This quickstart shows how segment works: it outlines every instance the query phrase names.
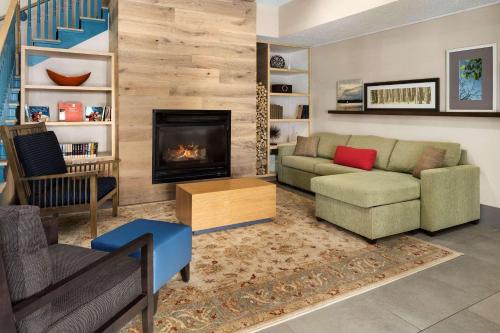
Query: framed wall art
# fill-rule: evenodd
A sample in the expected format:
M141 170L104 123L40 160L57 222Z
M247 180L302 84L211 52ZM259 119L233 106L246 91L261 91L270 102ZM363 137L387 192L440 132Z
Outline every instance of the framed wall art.
M339 80L337 83L337 110L354 111L363 111L363 84L362 80L358 79L353 79L351 80Z
M496 44L487 44L478 46L449 50L446 52L447 56L447 64L446 68L447 74L447 111L462 112L493 112L497 111L497 48Z
M364 84L364 101L365 111L385 110L400 111L434 111L439 112L439 78L431 78L427 79L422 79L382 82L370 83Z

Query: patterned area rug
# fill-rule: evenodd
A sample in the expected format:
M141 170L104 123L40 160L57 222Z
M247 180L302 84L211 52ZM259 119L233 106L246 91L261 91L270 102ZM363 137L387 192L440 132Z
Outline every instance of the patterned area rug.
M278 188L277 219L273 222L241 228L194 236L193 241L193 261L191 265L191 282L183 283L178 275L160 291L159 307L155 317L156 332L194 332L198 333L219 332L250 331L310 310L368 290L456 257L459 253L407 236L399 236L386 239L375 245L370 245L361 239L328 223L318 223L314 216L314 203L312 199ZM175 221L175 201L166 202L129 206L120 208L118 217L112 218L110 210L101 211L99 217L99 235L136 218L144 218L168 221ZM78 214L62 218L60 224L60 242L85 246L89 247L87 216ZM141 332L140 321L138 317L125 328L122 332Z

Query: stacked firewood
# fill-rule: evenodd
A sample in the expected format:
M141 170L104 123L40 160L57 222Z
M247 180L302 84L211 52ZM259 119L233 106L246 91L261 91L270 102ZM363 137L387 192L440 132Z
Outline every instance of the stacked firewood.
M256 167L257 175L265 175L267 172L267 156L268 152L267 148L268 116L268 96L266 87L260 82L258 82L257 87L256 122Z

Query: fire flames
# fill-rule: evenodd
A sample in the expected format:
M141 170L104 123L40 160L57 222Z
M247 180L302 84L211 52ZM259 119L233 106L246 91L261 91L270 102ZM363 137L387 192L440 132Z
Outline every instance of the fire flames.
M164 152L164 159L171 161L184 161L201 160L206 158L206 149L193 144L185 145L186 144L181 144L176 147L172 149L167 149L166 155Z

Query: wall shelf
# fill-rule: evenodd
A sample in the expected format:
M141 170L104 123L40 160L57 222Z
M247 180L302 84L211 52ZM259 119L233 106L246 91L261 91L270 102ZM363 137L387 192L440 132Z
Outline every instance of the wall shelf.
M269 119L270 122L302 122L308 123L309 121L309 119L295 119L291 118L293 119Z
M23 48L28 55L35 55L53 57L59 57L79 59L90 59L88 60L97 59L113 58L113 53L107 52L94 51L73 49L66 49L50 48L30 46L23 46Z
M103 161L114 160L113 156L111 152L99 152L96 157L81 157L77 158L68 156L64 157L66 164L70 165L75 164L85 163L92 162Z
M26 85L25 88L27 90L51 91L68 91L93 92L110 92L112 91L112 87L98 87L76 86L60 86L40 85Z
M331 114L358 115L363 116L370 115L409 116L420 116L443 117L481 117L496 118L500 118L500 112L451 112L419 111L398 111L388 110L366 111L351 111L333 110L329 110L328 113Z
M289 74L287 75L296 74L308 74L308 70L296 69L291 68L293 69L282 68L284 69L278 68L270 68L270 73L275 74L283 75L284 74Z
M291 97L309 97L309 94L305 93L271 93L268 95L272 96L276 96Z
M62 122L64 121L57 122L51 121L49 122L45 122L46 126L111 126L115 123L112 121L106 121L86 122Z

